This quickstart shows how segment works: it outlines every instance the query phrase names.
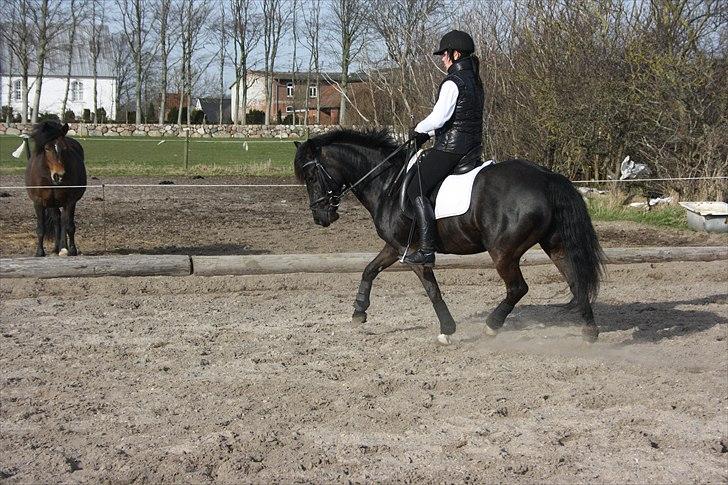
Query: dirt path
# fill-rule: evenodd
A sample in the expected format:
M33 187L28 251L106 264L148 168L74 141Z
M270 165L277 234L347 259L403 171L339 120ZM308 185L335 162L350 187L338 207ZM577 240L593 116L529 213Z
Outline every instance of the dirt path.
M110 188L105 191L106 204L102 203L101 189L89 189L79 204L77 216L77 244L83 254L118 253L175 254L239 254L331 252L377 252L383 247L374 230L369 214L352 198L347 198L342 205L340 221L325 229L313 224L305 190L300 187L276 188L189 188L164 186L149 188ZM654 227L625 222L597 222L595 226L603 246L657 246L728 245L728 237ZM3 191L10 197L0 197L0 257L35 254L35 222L32 204L23 191ZM176 184L195 184L298 183L294 180L226 178L194 180L183 178L169 178ZM106 178L102 180L89 180L91 184L112 183L157 184L162 178ZM22 185L22 178L5 176L0 181L0 185Z
M522 483L626 483L728 482L728 262L612 265L595 311L602 333L599 344L584 346L578 331L550 305L566 301L567 288L552 267L528 267L524 271L531 290L496 340L480 338L485 311L495 306L503 291L495 271L440 271L443 293L460 325L455 345L445 348L434 345L437 328L433 311L413 273L385 273L375 284L369 323L356 326L349 323L358 275L294 275L259 277L108 278L65 280L0 280L0 476L9 483L125 481L206 483L279 482L464 481Z

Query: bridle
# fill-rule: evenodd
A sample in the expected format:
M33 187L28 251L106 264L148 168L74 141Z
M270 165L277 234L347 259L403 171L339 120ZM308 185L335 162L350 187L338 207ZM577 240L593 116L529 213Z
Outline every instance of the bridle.
M318 180L324 187L326 191L326 194L312 202L309 207L313 210L313 207L323 202L327 202L329 207L335 208L340 205L341 198L351 187L347 188L345 183L342 185L338 193L335 193L336 187L332 187L332 184L336 184L335 180L317 158L316 158L304 164L301 168L303 169L310 165L314 165L314 166Z
M340 188L336 187L337 183L320 162L318 157L302 165L301 170L310 165L314 166L319 181L326 190L326 194L312 202L309 206L311 209L325 201L329 208L336 208L340 205L341 199L346 193L352 190L367 179L370 175L387 162L404 148L409 146L415 139L409 139L401 145L383 160L358 180L354 183L348 186L344 183ZM383 171L376 175L379 175L385 171Z

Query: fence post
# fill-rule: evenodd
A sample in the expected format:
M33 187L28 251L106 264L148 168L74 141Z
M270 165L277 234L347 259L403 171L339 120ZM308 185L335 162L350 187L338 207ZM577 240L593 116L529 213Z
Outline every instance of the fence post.
M184 160L185 170L186 171L188 170L189 154L189 128L185 128L186 137L185 138Z

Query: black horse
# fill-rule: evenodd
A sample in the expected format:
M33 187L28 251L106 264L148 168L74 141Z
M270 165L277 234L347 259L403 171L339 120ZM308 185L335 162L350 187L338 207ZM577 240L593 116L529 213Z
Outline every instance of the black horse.
M528 290L519 265L520 256L537 243L544 249L569 284L573 297L566 308L578 308L583 319L582 335L589 341L597 340L599 331L594 321L591 304L598 291L603 268L603 254L583 200L569 180L533 163L522 160L509 160L483 168L476 176L469 209L465 214L437 220L437 248L440 253L471 254L488 251L506 287L506 296L486 319L486 334L495 335L509 313ZM385 242L384 248L365 268L355 301L353 318L354 322L365 322L372 282L377 275L395 262L407 246L412 222L402 211L396 197L389 196L391 185L397 182L397 174L406 160L405 153L398 153L358 184L352 186L396 150L397 146L388 131L364 132L337 130L296 144L294 170L297 178L306 184L315 223L326 227L339 218L337 211L341 193L348 188L371 214L378 234ZM420 266L413 266L431 301L440 323L441 334L437 339L444 344L448 343L457 326L443 299L432 269Z
M35 256L45 256L43 244L45 236L53 230L55 238L54 252L62 256L69 254L73 256L78 253L75 241L75 213L76 203L84 195L87 176L84 161L84 152L79 142L66 136L69 129L67 124L62 125L55 121L44 121L35 125L31 137L34 142L32 153L28 150L28 160L25 173L26 190L34 205L37 221L37 243Z

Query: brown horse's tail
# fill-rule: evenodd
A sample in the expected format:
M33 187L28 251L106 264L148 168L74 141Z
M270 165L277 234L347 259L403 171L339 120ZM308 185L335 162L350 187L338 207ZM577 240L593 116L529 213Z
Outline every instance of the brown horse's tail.
M554 211L555 227L561 237L564 248L565 256L574 278L574 294L577 304L581 305L590 303L596 297L604 270L605 257L592 224L586 205L580 194L569 180L561 175L555 173L549 183L549 189L548 196Z

